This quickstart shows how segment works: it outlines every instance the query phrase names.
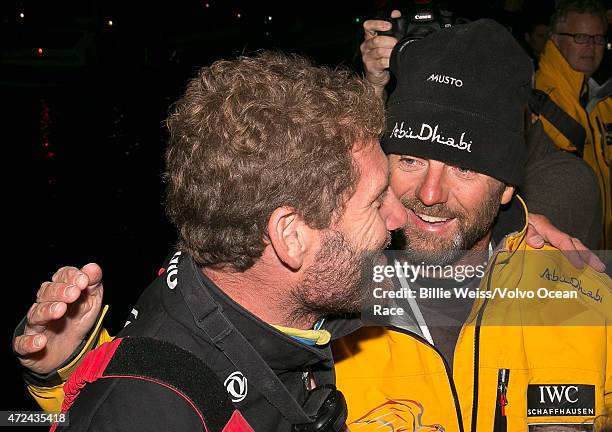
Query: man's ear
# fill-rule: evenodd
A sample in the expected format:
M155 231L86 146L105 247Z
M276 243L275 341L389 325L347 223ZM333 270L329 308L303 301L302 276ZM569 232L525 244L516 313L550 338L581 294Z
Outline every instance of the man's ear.
M514 193L515 189L513 186L506 186L503 192L500 203L501 204L503 205L509 203Z
M269 242L278 257L282 262L293 270L298 270L303 265L306 254L312 246L314 229L310 228L299 214L292 207L280 207L274 210L268 221L268 236Z
M552 33L552 30L549 34L549 39L551 39L557 47L559 47L558 40L558 35L556 33Z

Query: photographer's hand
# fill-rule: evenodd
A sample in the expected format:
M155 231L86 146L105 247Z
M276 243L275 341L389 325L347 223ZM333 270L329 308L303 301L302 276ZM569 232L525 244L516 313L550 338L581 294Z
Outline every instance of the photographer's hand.
M390 22L382 20L368 20L364 22L364 41L361 45L360 48L365 69L365 78L375 87L377 95L382 97L384 93L384 88L390 78L390 74L388 70L390 56L393 48L397 42L396 38L389 36L378 36L376 32L390 30L392 26ZM393 19L401 16L401 12L394 10L391 15Z

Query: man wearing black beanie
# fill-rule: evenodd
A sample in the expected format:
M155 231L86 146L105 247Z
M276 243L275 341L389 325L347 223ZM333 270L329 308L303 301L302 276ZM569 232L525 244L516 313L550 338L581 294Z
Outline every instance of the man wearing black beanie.
M532 66L524 52L516 50L517 44L502 27L493 20L479 20L468 26L456 26L413 43L409 41L396 45L392 55L390 69L397 78L397 87L388 99L387 130L382 139L383 148L387 153L400 154L408 152L413 155L439 160L492 176L507 184L517 185L521 182L525 163L524 112L531 90Z
M388 329L365 328L344 339L336 351L337 384L348 397L350 430L375 430L518 431L592 431L595 418L612 409L611 353L612 279L588 267L576 270L553 246L535 250L525 243L528 215L524 202L513 193L522 180L526 150L524 136L525 111L531 87L532 64L508 31L492 20L479 20L470 24L443 29L419 41L400 41L391 53L390 68L398 83L387 104L387 125L381 143L390 160L390 185L407 209L408 221L395 240L398 247L396 268L413 269L393 274L394 287L383 295L372 294L378 305L364 311ZM485 265L465 280L465 271L477 251L484 255ZM444 269L445 274L428 274L429 269ZM429 288L432 280L443 288Z
M554 223L556 227L573 237L559 247L571 249L578 239L589 248L597 249L601 235L602 223L602 203L598 191L598 182L592 169L583 161L566 153L557 151L553 142L545 132L541 120L528 126L527 139L527 153L524 180L520 186L521 194L528 204L532 213L544 215ZM384 95L390 81L389 62L391 52L398 40L393 37L380 35L377 32L389 30L392 24L381 20L369 20L364 23L365 39L361 48L366 77L375 87L378 94ZM499 105L502 109L506 102L489 100L489 104L493 110ZM478 53L480 48L489 42L476 40L473 52ZM477 63L471 63L482 76L490 76ZM392 16L397 17L400 11L393 11ZM486 93L483 88L481 95ZM459 64L468 64L463 61Z
M412 249L416 259L441 264L442 254L447 257L444 261L453 261L461 250L477 248L487 249L492 226L501 204L509 204L516 186L521 183L525 164L524 112L531 89L532 65L510 34L493 20L479 20L468 26L457 26L414 43L406 42L396 45L391 58L391 71L397 78L397 86L389 98L387 108L387 129L381 141L384 152L391 155L392 187L407 207L409 216L406 232L406 247ZM427 259L432 252L436 256Z

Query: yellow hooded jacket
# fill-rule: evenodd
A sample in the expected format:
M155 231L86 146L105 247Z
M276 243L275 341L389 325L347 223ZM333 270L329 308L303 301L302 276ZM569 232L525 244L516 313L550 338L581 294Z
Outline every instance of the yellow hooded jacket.
M570 431L592 431L595 417L612 408L612 331L609 325L612 317L612 279L587 267L581 270L574 268L558 250L550 247L535 251L525 244L526 224L522 231L507 236L492 256L479 286L480 293L493 293L497 287L513 292L533 293L535 299L520 299L499 295L492 298L477 298L469 318L462 328L455 349L452 374L437 349L419 334L401 329L366 327L338 341L333 349L336 362L337 385L346 396L349 408L348 424L351 431L481 431L485 432ZM538 298L541 294L560 298Z
M601 189L604 230L601 249L612 249L612 197L610 181L610 164L612 160L612 145L607 144L607 140L612 142L612 96L609 95L598 102L589 113L580 102L588 91L587 81L584 73L573 70L551 39L546 44L539 62L539 69L535 77L535 87L545 92L555 104L578 122L585 129L586 139L582 156L595 172ZM557 129L543 115L541 117L544 128L557 147L565 151L578 153L578 149Z

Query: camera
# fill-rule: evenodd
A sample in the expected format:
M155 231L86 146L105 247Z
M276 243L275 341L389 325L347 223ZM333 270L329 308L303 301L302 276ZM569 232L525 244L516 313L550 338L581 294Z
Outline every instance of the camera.
M383 35L392 36L401 41L411 42L415 40L419 40L432 33L443 28L452 26L454 21L452 12L445 3L439 3L432 0L412 0L406 10L401 10L402 16L398 18L391 18L392 30L379 32L378 35Z

